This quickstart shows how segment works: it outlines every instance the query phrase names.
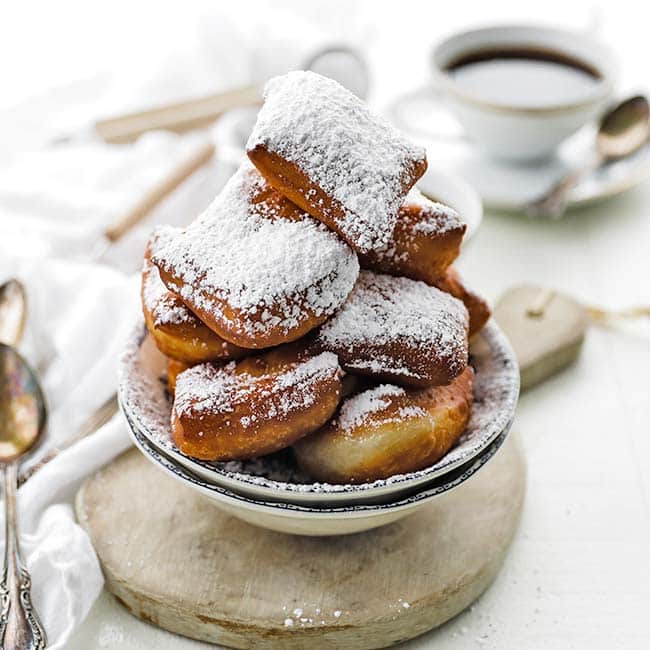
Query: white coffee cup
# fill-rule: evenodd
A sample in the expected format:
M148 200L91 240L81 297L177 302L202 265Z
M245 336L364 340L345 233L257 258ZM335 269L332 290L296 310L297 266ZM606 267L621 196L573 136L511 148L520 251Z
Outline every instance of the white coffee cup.
M440 42L433 50L431 60L434 87L428 89L430 97L443 103L460 123L466 136L494 157L519 161L540 159L551 155L562 142L584 125L598 116L612 99L618 75L617 61L612 51L586 34L548 27L526 26L500 26L483 28L458 33ZM575 61L581 61L599 74L589 93L578 101L536 104L523 102L509 103L486 98L478 91L471 92L459 84L449 69L455 62L471 53L512 49L544 50Z

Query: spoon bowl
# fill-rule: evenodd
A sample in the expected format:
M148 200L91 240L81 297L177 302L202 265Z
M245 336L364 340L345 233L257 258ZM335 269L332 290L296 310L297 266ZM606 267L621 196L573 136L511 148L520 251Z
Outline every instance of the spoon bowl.
M641 147L648 139L650 135L650 105L646 97L637 95L621 102L605 114L601 121L596 140L597 150L604 160L611 160L629 155Z
M650 106L646 97L637 95L620 102L607 111L601 120L596 134L595 151L590 160L586 161L583 166L568 172L540 197L529 204L526 211L530 216L558 218L563 214L568 204L569 193L585 176L610 162L629 156L642 147L650 138Z
M19 354L10 346L0 342L0 464L4 464L17 460L33 450L40 440L45 430L46 410L44 395L35 373Z
M14 344L21 339L25 325L27 310L27 302L26 291L23 284L16 279L10 279L0 286L0 342L9 345Z

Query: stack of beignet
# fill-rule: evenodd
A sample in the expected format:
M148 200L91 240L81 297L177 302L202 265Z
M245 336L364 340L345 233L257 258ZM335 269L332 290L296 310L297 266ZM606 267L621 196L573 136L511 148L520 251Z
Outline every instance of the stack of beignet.
M473 371L468 365L468 339L482 328L491 313L483 300L466 288L451 265L458 255L466 227L455 210L427 199L412 187L427 169L425 151L409 142L338 83L311 72L293 72L268 82L263 106L247 146L248 157L207 210L185 229L157 228L148 243L142 276L142 302L146 325L160 350L169 358L168 384L173 397L172 436L180 451L192 457L216 461L259 457L292 445L299 463L316 481L363 482L423 468L437 461L453 446L465 428L471 412Z

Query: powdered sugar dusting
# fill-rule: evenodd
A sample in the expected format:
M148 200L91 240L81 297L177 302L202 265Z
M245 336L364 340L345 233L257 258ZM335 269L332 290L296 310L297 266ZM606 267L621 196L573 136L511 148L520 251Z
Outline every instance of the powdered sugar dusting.
M432 201L426 197L416 188L412 188L408 194L404 203L406 205L410 204L419 208L421 212L421 216L417 224L414 225L415 232L419 232L425 234L434 234L441 235L447 232L463 228L464 224L457 211L450 207L444 204Z
M386 245L397 219L397 211L408 189L417 178L413 176L415 164L425 161L425 151L404 138L384 119L370 111L365 103L335 81L311 72L295 71L268 81L265 90L265 101L247 144L247 151L262 146L294 164L329 196L334 198L343 210L344 218L337 224L343 233L363 252Z
M337 419L338 425L341 430L345 432L355 428L367 420L368 415L381 410L390 405L390 396L401 396L406 395L406 391L402 388L388 384L383 384L372 389L367 390L347 399L342 405Z
M358 427L379 426L416 418L430 418L430 414L424 409L416 404L409 404L407 394L403 388L389 384L383 384L374 388L363 391L345 400L341 405L338 417L333 424L344 434L353 433Z
M269 383L268 375L254 376L247 373L236 373L236 364L232 362L222 367L208 363L195 366L178 375L176 384L174 408L179 416L198 417L204 414L222 414L235 413L237 406L244 404L251 405L251 414L236 419L243 429L254 430L260 421L281 420L293 413L310 407L315 403L316 397L313 387L338 373L339 367L336 355L329 353L322 353L294 364Z
M328 316L338 308L350 291L358 275L358 260L350 248L324 226L301 211L296 220L281 217L282 202L286 200L274 195L272 200L256 200L270 188L251 164L245 163L230 180L222 192L199 218L176 237L160 236L152 251L152 261L182 282L181 296L188 304L212 314L217 321L232 322L232 318L225 313L221 301L240 312L239 325L252 336L266 333L273 328L288 332L298 327L306 318Z

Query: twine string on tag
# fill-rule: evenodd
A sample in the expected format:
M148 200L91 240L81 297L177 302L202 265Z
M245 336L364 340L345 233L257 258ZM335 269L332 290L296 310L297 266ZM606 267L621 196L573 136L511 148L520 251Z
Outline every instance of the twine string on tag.
M650 307L644 306L635 306L619 310L609 310L602 308L593 306L585 305L585 309L589 317L594 324L604 324L612 320L619 319L636 319L645 317L650 318Z
M617 319L627 319L650 318L650 306L634 306L623 309L615 310L611 310L591 305L582 305L586 313L592 323L596 325L603 325ZM540 288L538 292L527 308L526 313L528 317L539 319L543 317L548 307L556 295L556 291L549 288Z

